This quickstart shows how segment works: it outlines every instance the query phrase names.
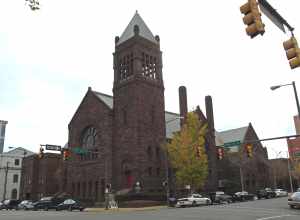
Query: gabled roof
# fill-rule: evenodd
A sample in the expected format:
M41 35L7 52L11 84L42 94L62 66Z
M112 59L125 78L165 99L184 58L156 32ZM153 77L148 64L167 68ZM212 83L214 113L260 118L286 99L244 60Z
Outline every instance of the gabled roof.
M244 141L245 136L248 129L248 126L244 127L229 130L218 132L216 130L216 137L218 137L218 140L216 140L216 143L221 141L222 142L224 143L236 141Z
M2 153L6 155L22 156L26 155L27 156L34 154L33 152L26 149L22 147L19 147L15 148L7 152Z
M139 28L139 35L151 41L152 42L157 43L154 36L141 17L138 13L137 10L135 14L133 17L123 33L120 38L117 44L118 45L124 42L133 37L134 37L134 27L136 24Z
M179 131L180 129L180 121L179 114L166 111L165 112L166 131L166 136L167 138L171 138L173 137L173 133ZM94 91L91 91L102 101L111 109L113 109L113 96L112 96L102 93Z
M94 91L91 91L101 100L111 109L113 109L113 97L109 95Z

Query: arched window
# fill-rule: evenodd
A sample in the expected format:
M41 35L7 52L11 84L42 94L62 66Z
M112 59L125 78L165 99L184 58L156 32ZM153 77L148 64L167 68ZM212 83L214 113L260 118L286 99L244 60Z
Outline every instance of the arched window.
M17 189L13 189L11 193L11 198L13 199L17 199Z
M81 138L81 146L85 151L85 153L80 155L81 160L93 160L98 158L98 150L96 149L99 144L98 132L97 132L96 128L92 127L89 127L83 131Z
M97 131L94 127L90 127L86 129L85 130L82 135L81 144L82 142L82 148L89 149L95 148L98 141L98 138Z

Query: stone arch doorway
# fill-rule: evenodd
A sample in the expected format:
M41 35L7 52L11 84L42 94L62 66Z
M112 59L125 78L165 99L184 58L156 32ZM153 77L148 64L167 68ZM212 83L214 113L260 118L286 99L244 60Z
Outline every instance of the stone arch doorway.
M133 186L133 178L132 171L130 170L125 170L124 175L125 175L126 187L127 188L132 188Z
M134 179L132 167L131 162L128 161L130 160L124 160L122 163L122 179L124 180L122 180L124 188L132 188L134 184Z

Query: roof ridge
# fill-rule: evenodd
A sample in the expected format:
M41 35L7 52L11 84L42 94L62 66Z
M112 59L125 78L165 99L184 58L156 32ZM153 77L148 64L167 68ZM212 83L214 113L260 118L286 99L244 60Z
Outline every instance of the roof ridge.
M237 128L226 130L220 131L216 131L219 133L232 131L237 130L238 130L246 128L248 128L248 126L245 126Z
M179 115L181 114L173 112L167 111L163 111L166 113L177 115Z
M157 42L153 34L142 18L137 11L136 11L134 15L125 29L120 37L118 42L117 45L118 45L124 42L133 37L134 37L134 27L137 25L139 29L139 36L140 36L152 42L157 43Z
M102 95L112 98L114 97L111 95L110 95L96 91L92 90L92 92Z

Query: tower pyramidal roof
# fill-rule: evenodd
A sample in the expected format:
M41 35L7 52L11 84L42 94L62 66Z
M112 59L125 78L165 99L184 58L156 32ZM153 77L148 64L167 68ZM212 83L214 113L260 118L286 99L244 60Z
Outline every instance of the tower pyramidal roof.
M133 37L134 37L134 27L136 24L139 28L139 35L151 41L152 42L157 43L156 39L155 38L152 33L143 20L136 10L136 12L135 14L124 31L121 36L117 44L118 45L124 42Z

